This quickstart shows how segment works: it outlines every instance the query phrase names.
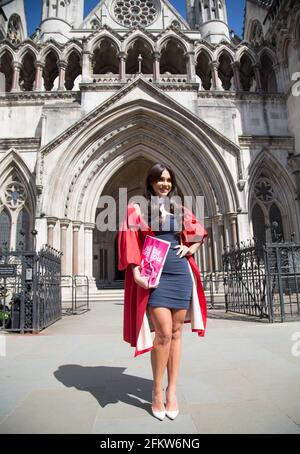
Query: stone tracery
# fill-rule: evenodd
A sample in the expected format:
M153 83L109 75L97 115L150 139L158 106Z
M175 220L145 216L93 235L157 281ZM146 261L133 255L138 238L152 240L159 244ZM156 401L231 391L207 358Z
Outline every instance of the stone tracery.
M159 11L158 4L156 0L124 0L126 1L115 0L112 6L112 9L115 20L120 24L127 27L133 27L138 26L145 27L151 25L156 19Z

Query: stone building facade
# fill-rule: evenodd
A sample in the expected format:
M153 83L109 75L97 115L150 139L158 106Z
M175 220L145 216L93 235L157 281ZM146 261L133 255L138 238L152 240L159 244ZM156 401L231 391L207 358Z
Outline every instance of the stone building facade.
M142 193L145 175L151 163L161 161L174 168L181 194L205 196L205 224L210 236L196 258L201 269L210 272L220 270L223 249L253 237L270 239L271 229L264 227L277 222L277 231L285 240L300 239L300 127L300 0L249 0L245 2L244 35L241 40L228 26L225 0L186 0L187 19L183 18L167 0L103 0L84 18L84 0L43 0L40 26L30 38L27 31L23 0L0 0L0 243L14 249L22 242L29 250L33 245L32 229L37 229L36 249L46 243L63 252L63 275L87 275L94 289L116 285L123 277L117 269L117 231L103 232L96 228L100 196L109 195L119 204L119 188L127 188L128 197Z

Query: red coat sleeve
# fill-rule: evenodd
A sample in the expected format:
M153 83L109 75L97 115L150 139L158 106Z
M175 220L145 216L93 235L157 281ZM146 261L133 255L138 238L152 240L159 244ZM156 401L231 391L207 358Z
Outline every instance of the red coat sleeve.
M205 239L208 234L206 230L200 222L192 212L186 208L184 210L184 218L182 236L184 243L189 246L197 242L201 242Z
M139 216L136 212L135 207L130 204L127 209L127 212L120 226L118 236L118 270L125 270L128 266L130 264L140 265L141 261L141 251L142 249L141 238L138 227L139 221Z

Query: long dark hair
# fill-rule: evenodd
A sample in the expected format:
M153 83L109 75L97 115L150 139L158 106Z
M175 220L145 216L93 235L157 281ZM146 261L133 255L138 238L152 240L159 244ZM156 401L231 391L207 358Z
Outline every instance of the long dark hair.
M170 212L177 215L177 221L179 221L179 225L181 228L182 218L180 215L179 219L177 214L182 215L182 197L178 192L175 174L172 169L168 166L164 164L160 163L155 163L149 170L146 179L144 192L144 196L148 202L148 209L146 219L148 219L149 225L151 220L151 215L154 213L155 203L153 203L153 199L156 195L153 189L152 185L159 180L163 172L166 170L170 173L172 186L171 190L168 194L168 199L170 199ZM160 210L159 213L159 225L161 225L162 219ZM176 196L176 199L171 199Z

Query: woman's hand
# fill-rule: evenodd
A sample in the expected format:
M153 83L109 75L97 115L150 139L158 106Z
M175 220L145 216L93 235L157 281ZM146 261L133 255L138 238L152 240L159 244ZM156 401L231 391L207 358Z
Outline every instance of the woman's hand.
M141 276L133 279L135 280L135 281L137 285L138 285L145 289L149 289L149 281L147 277L145 276Z
M149 279L145 276L141 276L139 266L137 265L133 265L132 267L134 280L136 283L138 285L145 289L149 289Z
M176 255L177 255L181 258L187 255L191 255L191 253L189 247L188 247L184 245L178 245L173 247L175 248L173 249L178 249L179 247L179 249Z

